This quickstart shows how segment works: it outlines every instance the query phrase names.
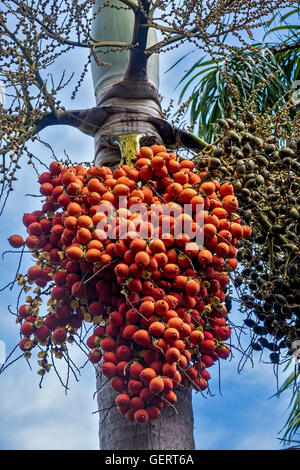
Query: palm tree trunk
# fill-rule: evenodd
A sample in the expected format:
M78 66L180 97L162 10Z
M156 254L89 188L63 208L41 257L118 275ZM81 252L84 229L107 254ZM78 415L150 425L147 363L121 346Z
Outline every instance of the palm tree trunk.
M148 61L146 75L142 78L137 76L135 81L133 76L132 59L127 51L122 51L98 55L99 60L111 62L109 68L97 66L96 60L92 62L92 71L97 105L101 102L101 107L113 107L121 110L108 118L97 132L95 138L95 164L102 164L112 167L117 166L121 158L120 149L117 141L119 136L130 134L141 135L141 145L150 145L155 142L163 142L163 136L160 136L155 127L144 118L148 116L162 118L157 90L158 86L158 57L153 57ZM178 401L175 412L172 408L163 411L160 418L145 425L138 425L127 420L118 411L114 404L116 393L110 387L106 379L97 374L97 396L100 420L99 431L100 450L194 450L192 399L191 401L191 390L177 389ZM106 40L130 43L134 29L133 25L134 21L133 13L122 10L104 8L95 18L92 30L92 36L98 40ZM118 93L118 97L109 91L125 77L129 78L128 91L124 85L124 93ZM154 97L144 96L144 90L150 84ZM103 0L98 0L95 5L94 12L103 4ZM153 31L147 41L155 41L155 35ZM126 72L130 63L130 75ZM120 6L117 0L112 2Z
M176 412L171 408L164 410L161 417L144 425L138 425L127 420L119 412L116 407L113 407L116 394L110 387L106 378L102 379L99 374L97 381L97 390L102 389L97 393L98 409L103 411L100 412L99 435L100 450L193 450L195 445L193 434L193 416L191 394L190 390L177 390L178 403L176 405Z

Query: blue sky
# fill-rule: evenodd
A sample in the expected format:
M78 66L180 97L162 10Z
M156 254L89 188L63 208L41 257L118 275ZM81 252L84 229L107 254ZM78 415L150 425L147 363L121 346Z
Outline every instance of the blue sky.
M25 360L21 359L7 370L0 378L0 449L98 449L98 414L91 414L98 408L93 396L95 389L94 368L88 365L84 368L79 383L71 379L71 389L66 396L53 371L46 376L42 389L39 389L39 377L36 373L37 367L33 358L31 372ZM222 397L219 392L217 365L210 369L212 377L210 384L214 396L206 399L200 394L195 394L193 399L196 449L280 449L277 433L285 421L289 396L283 396L279 399L268 399L276 390L276 381L272 366L259 361L259 356L256 352L254 367L248 362L241 373L237 374L238 355L231 361L221 361L221 375ZM1 252L10 249L6 239L13 233L26 234L21 221L24 212L39 209L39 199L25 197L26 192L38 194L36 176L26 163L0 221L1 231ZM92 160L94 151L93 139L84 135L72 128L63 126L44 130L40 136L52 145L57 156L62 159L64 150L76 162ZM7 310L7 305L14 305L18 292L17 288L12 291L8 290L0 292L0 340L5 341L8 353L18 340L18 328L13 317ZM178 70L164 73L177 58L178 50L169 54L162 54L160 61L161 79L160 92L165 98L162 105L166 107L170 99L178 100L178 92L174 90L178 78ZM83 108L94 105L91 78L89 74L74 103L64 95L64 106ZM17 267L18 255L8 253L1 262L1 279L0 288L13 278ZM39 143L31 147L35 154L46 163L50 163L51 154ZM74 345L72 349L72 359L79 364L83 364L86 360ZM70 70L79 63L79 56L75 53L65 65ZM230 317L241 323L241 317L235 305ZM22 271L26 272L30 264L30 257L27 257L22 266ZM189 61L184 63L186 68L195 60L195 54L191 54ZM284 379L284 374L280 374L280 382Z

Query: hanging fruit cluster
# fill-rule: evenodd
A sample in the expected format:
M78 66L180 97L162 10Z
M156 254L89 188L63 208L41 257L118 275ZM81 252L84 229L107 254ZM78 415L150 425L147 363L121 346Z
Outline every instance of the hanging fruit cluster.
M205 167L208 171L207 178L212 179L219 176L233 185L244 219L253 229L251 240L242 240L239 251L238 258L244 268L236 277L235 284L238 289L242 287L241 306L246 316L245 323L253 332L252 349L259 351L266 347L270 352L270 361L278 364L281 355L287 348L291 348L294 341L300 338L300 278L299 274L300 256L299 236L300 232L300 141L291 141L285 147L277 136L271 135L269 129L263 140L264 132L258 117L248 112L243 115L241 120L222 119L218 122L223 132L219 136L220 143L207 157L197 160L197 166L200 170Z
M210 376L208 370L219 358L226 359L231 353L227 344L231 331L229 327L225 302L229 273L237 268L237 247L240 239L249 239L252 229L243 223L238 213L238 202L232 184L222 183L219 178L205 182L206 172L196 172L192 161L179 159L175 153L169 153L164 146L140 147L134 166L123 165L113 171L104 166L95 166L87 169L80 165L65 168L58 162L51 163L48 171L39 176L40 190L45 199L41 210L24 214L23 222L27 229L28 235L24 242L20 235L12 235L9 240L12 247L28 246L36 259L35 264L29 268L26 276L19 276L19 282L27 293L35 283L34 291L18 309L18 319L22 338L19 345L26 357L30 357L32 349L37 345L41 376L50 369L49 356L62 357L67 348L67 342L73 342L84 321L92 325L93 332L86 341L91 363L98 364L102 374L109 379L111 388L117 392L116 401L119 410L127 419L142 423L160 416L161 410L176 403L176 387L192 385L195 390L201 391L207 389ZM42 295L49 296L47 313L41 314Z

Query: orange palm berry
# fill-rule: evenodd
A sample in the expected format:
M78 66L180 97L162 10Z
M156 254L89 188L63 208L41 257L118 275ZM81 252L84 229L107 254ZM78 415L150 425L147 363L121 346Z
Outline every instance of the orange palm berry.
M183 168L187 168L191 170L193 170L195 166L193 162L191 160L185 159L186 160L181 160L180 162L180 166Z
M172 317L168 322L168 327L173 328L174 328L178 331L182 331L181 330L183 327L183 320L181 318L177 317Z
M150 262L150 256L144 251L139 251L135 256L135 263L142 267L146 267Z
M190 203L190 202L197 194L196 190L195 190L192 188L186 188L181 191L178 197L178 201L181 203L185 204Z
M232 223L230 227L230 231L233 237L238 239L243 237L243 230L242 226L238 223Z
M232 213L236 211L238 207L238 201L236 197L232 195L229 195L222 198L222 201L224 209L229 213Z
M168 363L172 363L171 364L178 361L180 358L180 352L177 348L173 347L170 347L166 352L165 356Z
M238 264L237 258L228 258L227 260L227 264L231 269L235 270Z
M168 263L165 267L164 265L163 272L164 276L169 279L173 279L180 274L180 269L177 265L172 263Z
M151 324L149 327L149 331L152 336L158 337L162 336L165 330L165 327L163 323L156 321L152 323Z
M169 310L169 306L167 302L165 300L161 299L162 300L157 300L155 303L155 311L157 315L164 316L167 312Z
M200 264L208 264L212 262L212 256L211 252L205 249L204 249L200 251L197 257L198 260Z
M88 245L88 249L96 249L100 251L103 251L104 249L103 243L97 240L91 240Z
M92 228L93 226L93 221L90 216L84 215L82 215L78 217L78 226L81 227L88 228Z
M140 152L141 158L145 158L150 159L153 155L153 151L150 147L144 146L143 145L140 149L139 154Z
M86 260L90 263L99 262L101 259L101 251L97 250L99 249L91 248L90 250L89 248L85 254L85 256Z
M83 252L81 248L77 246L73 245L71 246L66 248L66 251L67 257L71 259L72 260L80 260L83 256Z
M205 237L209 238L213 238L216 234L217 233L217 229L215 225L208 223L206 224L204 224L204 233Z
M68 216L64 221L64 225L67 229L72 230L76 228L77 224L77 218L73 216Z
M179 171L181 167L179 162L173 159L168 161L167 167L170 174L173 174Z
M230 228L230 223L228 219L224 218L225 219L220 219L219 227L219 231L224 230L229 230Z
M167 152L166 146L162 145L155 144L151 146L151 148L154 154L155 155L161 152Z
M155 155L151 160L151 167L155 170L161 170L164 166L165 162L163 156L161 156Z
M187 183L188 183L189 178L187 173L185 171L181 170L175 173L174 172L173 178L175 182L181 184L179 185L183 185Z
M138 344L145 347L148 347L150 343L150 338L149 334L147 330L139 329L141 330L136 331L133 336L133 340Z
M215 250L217 255L218 255L222 257L227 257L227 256L229 252L229 248L228 244L224 242L221 242L217 244Z
M227 242L231 242L233 237L232 236L231 232L227 230L220 230L217 235L220 242L224 242L223 241Z
M117 197L124 196L128 196L130 192L130 190L128 186L124 184L116 184L113 189L113 194Z
M215 215L210 215L207 213L205 213L204 216L204 223L207 224L211 224L215 225L216 228L218 228L220 224L220 222L217 216Z
M128 265L124 263L119 263L115 268L115 270L114 270L117 276L123 279L124 279L129 276L130 272Z
M147 367L143 369L140 374L140 380L146 385L144 386L148 386L151 381L152 380L156 377L156 373L154 369L150 367Z
M68 215L73 216L80 216L82 212L82 208L81 207L78 203L72 202L68 204L67 209Z
M165 245L163 241L159 239L155 239L150 242L149 247L152 253L154 254L164 252L166 251Z
M178 196L183 189L182 185L178 183L175 182L168 186L167 191L170 196L174 197Z
M173 364L166 362L168 363L164 363L162 369L162 373L164 376L173 377L174 375L177 371L177 367L175 363L171 363Z
M154 377L149 383L149 387L150 391L156 395L162 392L164 388L164 382L162 378L163 377Z
M166 329L163 336L166 341L170 343L171 343L179 339L179 333L177 329L175 328L171 328L171 327L167 329Z
M243 230L243 238L250 238L250 237L252 233L252 228L248 226L242 226Z
M213 194L214 193L216 188L215 189L215 184L212 182L205 182L200 185L200 190L204 192L204 194L208 196Z
M91 178L88 182L87 187L88 189L91 193L94 192L101 194L102 194L103 190L103 184L96 178Z
M234 189L232 184L228 183L223 183L220 187L219 192L221 197L224 197L228 195L233 195L234 193Z
M81 243L85 244L87 243L91 240L92 236L91 232L86 228L83 227L79 229L77 233L77 238L80 244Z

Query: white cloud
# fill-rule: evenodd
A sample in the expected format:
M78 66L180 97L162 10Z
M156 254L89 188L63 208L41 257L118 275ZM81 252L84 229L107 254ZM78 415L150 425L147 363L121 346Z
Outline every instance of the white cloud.
M92 369L84 371L79 383L71 382L71 389L66 396L53 371L47 376L42 389L38 387L39 377L34 371L30 372L25 362L21 362L1 376L0 411L2 418L2 427L0 440L2 449L26 450L31 449L98 449L98 415L92 415L93 411L97 411L97 401L92 399L95 388L95 377Z

